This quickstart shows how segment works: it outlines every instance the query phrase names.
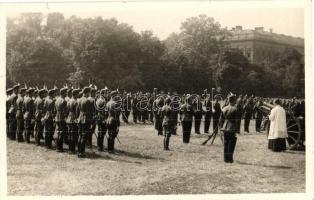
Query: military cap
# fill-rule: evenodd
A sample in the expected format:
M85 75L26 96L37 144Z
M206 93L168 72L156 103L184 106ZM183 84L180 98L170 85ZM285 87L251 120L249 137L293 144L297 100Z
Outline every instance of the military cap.
M13 88L9 88L5 91L8 93L12 92L13 90Z
M60 90L60 94L63 94L67 92L67 88L61 88Z
M48 95L53 95L55 91L55 89L51 89L48 91Z
M72 92L73 95L75 95L79 94L80 90L81 89L73 89Z
M111 92L110 95L113 96L118 94L118 91L115 90Z
M166 105L167 104L171 103L171 101L170 97L167 97L165 101Z
M38 89L38 94L41 95L42 95L47 91L44 89L40 89L39 91Z
M108 89L101 89L100 94L105 94L107 90Z
M19 89L20 85L21 84L17 84L13 86L13 90L18 89Z
M91 88L89 87L84 87L83 91L81 92L86 93L90 92Z
M25 88L22 88L21 87L20 92L24 92L28 89Z
M228 96L229 102L234 102L236 99L236 95L232 93Z
M30 93L34 92L34 88L30 88L25 92Z

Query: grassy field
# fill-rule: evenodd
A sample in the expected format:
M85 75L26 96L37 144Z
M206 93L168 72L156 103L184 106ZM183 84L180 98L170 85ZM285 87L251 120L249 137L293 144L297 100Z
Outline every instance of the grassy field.
M21 144L7 140L8 170L8 195L124 195L155 194L235 193L305 192L305 152L293 152L275 153L267 150L267 140L265 134L254 133L254 121L252 121L250 129L252 133L238 136L238 141L235 152L235 163L226 165L223 161L223 147L219 137L213 145L208 144L204 146L200 145L207 138L205 134L197 135L192 132L191 144L182 144L181 126L177 135L171 137L170 146L171 151L163 151L163 137L157 135L152 125L122 125L120 129L119 138L122 144L116 143L117 154L110 154L106 152L98 152L95 147L87 150L89 158L79 158L75 155L70 155L66 153L61 153L31 144ZM95 137L92 142L96 143Z

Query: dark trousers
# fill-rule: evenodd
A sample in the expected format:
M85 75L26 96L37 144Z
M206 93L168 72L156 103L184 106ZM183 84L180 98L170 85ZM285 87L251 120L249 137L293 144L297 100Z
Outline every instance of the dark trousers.
M13 114L9 114L9 137L11 140L15 140L16 138L16 137L17 121L15 117L15 113Z
M96 124L93 122L91 122L88 128L89 129L87 137L86 145L90 148L92 148L92 141L93 135L95 131L96 127Z
M154 118L153 111L149 111L149 119L153 124Z
M45 144L47 148L52 148L52 142L54 133L54 129L53 120L49 120L51 119L47 120L46 120L44 124L44 128L45 140Z
M33 128L31 123L31 119L24 119L24 138L27 143L30 143L30 137L33 131Z
M87 136L89 130L88 129L88 124L84 123L86 124L79 124L79 134L78 147L78 151L79 155L81 155L85 154L85 147Z
M183 138L183 140L184 143L189 143L190 139L191 132L192 126L192 121L182 121Z
M218 117L213 117L213 133L217 133L218 132L219 118L220 117L216 118Z
M231 163L233 162L233 155L235 148L237 140L235 132L224 132L224 162Z
M261 129L262 118L256 118L256 122L255 127L257 132L259 132Z
M132 111L133 118L133 122L136 123L137 123L138 116L138 112L135 110Z
M162 124L162 120L159 115L156 115L155 118L155 130L159 131L158 132L158 135L162 135L163 134L162 131L163 131Z
M99 122L98 125L98 131L97 144L98 150L102 151L103 149L103 144L104 138L105 136L107 131L106 124Z
M36 120L35 123L35 141L37 145L40 145L40 140L43 136L42 137L44 127L40 120Z
M109 152L113 152L114 150L115 139L117 135L118 134L116 129L108 129L108 136L109 134L108 141L108 150Z
M206 113L204 119L204 133L208 133L209 131L210 124L211 118L211 113Z
M67 124L68 128L68 140L69 150L71 153L75 153L76 149L76 146L78 142L78 128L76 124L74 123L69 123L71 124Z
M200 132L200 126L202 118L202 114L196 114L195 117L195 124L194 122L195 133L199 134Z
M169 146L170 138L172 133L171 132L172 129L170 127L166 126L165 128L164 126L164 150L169 150Z
M245 118L244 119L244 130L247 132L249 132L250 118L251 117L247 117Z
M57 134L57 151L63 151L63 146L64 138L67 137L66 134L66 125L65 121L59 121L61 122L56 122Z
M17 127L16 131L17 139L18 142L23 142L24 140L23 136L24 128L24 120L22 119L17 119Z

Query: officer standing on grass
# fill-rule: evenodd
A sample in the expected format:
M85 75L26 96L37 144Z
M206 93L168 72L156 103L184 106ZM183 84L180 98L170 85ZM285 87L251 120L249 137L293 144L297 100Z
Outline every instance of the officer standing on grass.
M59 152L63 152L63 143L66 136L67 138L66 131L66 122L65 122L67 114L67 103L65 100L65 98L67 93L67 89L65 88L61 88L60 91L60 96L56 99L55 106L56 114L55 118L57 133L57 151Z
M185 103L181 105L180 110L180 120L182 125L183 137L183 143L189 143L190 139L191 132L192 126L193 117L194 111L193 109L191 97L187 95Z
M165 101L165 105L161 108L163 122L162 123L163 128L164 132L164 150L171 150L169 149L169 145L171 134L173 134L175 131L175 125L176 121L174 119L173 109L170 107L171 101L170 97L167 97Z
M29 88L26 92L27 96L24 99L23 105L25 110L24 117L24 131L25 135L24 137L27 143L30 143L30 136L32 135L33 129L34 111L34 103L33 96L34 90L33 88Z
M16 109L17 107L16 115L17 127L16 132L17 138L17 142L24 142L23 134L24 130L24 121L23 117L24 109L24 104L23 106L24 99L26 88L21 88L19 92L18 97L16 101Z
M79 89L73 89L72 94L70 99L68 99L67 105L68 115L66 121L68 133L68 140L69 150L70 154L75 154L77 142L78 140L78 129L77 125L78 111L78 105L77 98L79 93Z
M35 110L35 139L36 145L40 145L40 139L44 137L42 136L44 127L42 123L43 113L44 100L43 100L46 90L44 89L42 89L38 91L38 95L34 102Z
M90 117L89 110L89 103L88 98L90 93L90 89L89 87L85 87L83 90L83 95L80 99L78 103L79 115L78 119L79 131L78 151L78 157L85 157L85 148L88 132L89 134L89 124L90 126L89 120L88 118Z
M212 115L212 104L209 97L211 96L207 95L206 96L203 103L204 119L204 133L208 134L209 132L210 123Z
M103 151L103 142L107 131L106 122L108 115L107 111L106 110L107 99L105 98L106 92L105 88L104 90L103 88L100 93L100 97L96 99L97 116L98 134L97 139L97 143L98 151Z
M235 105L236 101L236 97L234 94L230 94L228 98L229 104L222 109L222 112L220 120L220 127L224 134L224 162L229 163L233 163L233 155L235 148L237 140L236 134L237 130L237 127L236 122L238 116L237 113L237 109Z
M43 120L44 124L45 145L48 149L51 149L52 147L52 143L54 131L54 125L55 107L55 101L54 97L55 91L56 90L52 89L48 91L48 95L47 97L44 101L44 107L43 105L44 112L44 116Z
M110 95L111 97L111 99L107 104L108 115L107 122L108 136L109 134L108 141L108 152L110 153L114 153L114 149L115 139L117 137L119 130L120 122L119 118L120 112L120 106L123 106L118 104L118 100L120 99L119 94L117 91L112 91Z
M17 126L16 115L17 108L16 110L16 101L18 96L17 96L19 88L20 88L20 84L18 84L13 86L13 92L8 99L8 100L10 107L8 111L9 125L8 129L9 131L9 137L11 140L15 140L16 138L16 130Z

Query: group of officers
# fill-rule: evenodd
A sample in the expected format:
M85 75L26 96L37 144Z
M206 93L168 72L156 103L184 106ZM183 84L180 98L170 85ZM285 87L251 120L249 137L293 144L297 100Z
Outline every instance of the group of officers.
M192 129L193 121L196 135L201 133L201 122L204 121L204 133L209 134L211 118L213 122L212 135L218 134L218 129L229 133L224 135L224 142L225 162L233 162L233 154L236 143L236 133L240 133L241 119L244 118L244 131L249 133L249 125L252 118L256 120L256 131L260 132L263 128L262 121L266 118L260 108L265 100L271 103L272 99L243 95L237 97L230 93L223 103L219 97L213 99L206 93L199 95L186 94L182 96L154 92L150 93L138 92L134 94L123 92L116 90L111 91L107 88L99 89L94 85L87 86L79 89L65 87L48 89L44 87L40 89L17 84L7 90L7 137L13 140L30 143L30 138L34 136L36 145L40 145L43 139L46 147L51 149L54 141L57 152L62 152L64 144L68 145L69 152L73 154L78 153L78 157L85 157L85 146L92 148L92 138L95 133L97 140L97 147L99 151L104 151L104 138L107 137L107 144L108 152L114 152L114 144L119 132L120 119L129 124L129 117L131 112L135 123L145 123L149 121L153 123L158 135L164 135L164 150L169 150L170 137L177 134L177 126L182 124L183 143L189 143ZM287 106L301 105L294 99L287 101Z

